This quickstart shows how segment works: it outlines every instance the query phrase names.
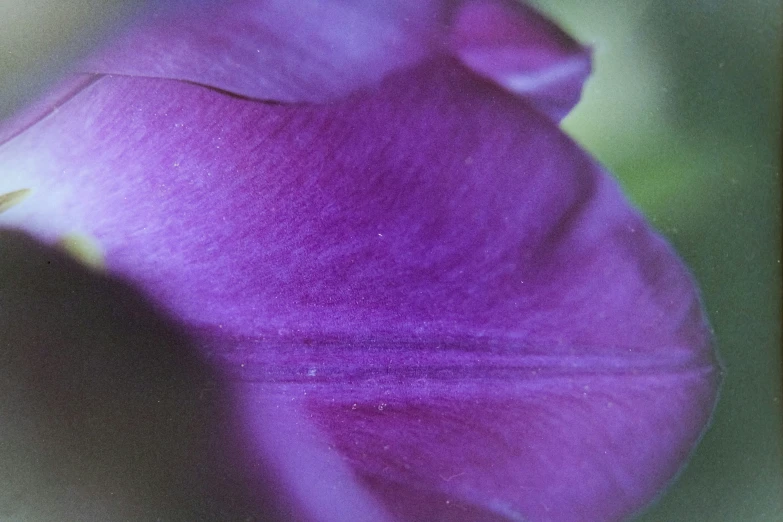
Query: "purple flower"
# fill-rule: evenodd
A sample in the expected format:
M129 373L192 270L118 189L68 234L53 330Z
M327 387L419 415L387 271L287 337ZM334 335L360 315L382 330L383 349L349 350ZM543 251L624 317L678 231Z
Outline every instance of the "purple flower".
M128 281L180 323L230 388L226 405L250 483L281 518L297 520L615 520L628 516L654 498L679 470L708 422L720 380L708 328L691 278L669 246L627 205L614 181L558 128L557 122L577 100L589 68L588 52L529 9L508 1L300 2L238 0L196 9L155 13L89 61L45 100L0 129L0 224L23 228L45 242L89 241L107 271Z

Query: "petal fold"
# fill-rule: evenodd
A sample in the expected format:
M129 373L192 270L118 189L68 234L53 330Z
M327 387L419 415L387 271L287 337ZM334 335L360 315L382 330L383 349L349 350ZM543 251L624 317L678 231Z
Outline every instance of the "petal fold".
M322 102L339 98L376 83L392 72L414 65L439 54L454 53L470 67L508 89L530 99L543 111L559 119L576 103L590 68L588 54L554 25L529 8L510 0L458 1L445 0L393 1L385 2L346 0L328 1L234 0L185 9L158 8L146 20L83 65L84 72L133 75L185 80L252 98L283 102Z

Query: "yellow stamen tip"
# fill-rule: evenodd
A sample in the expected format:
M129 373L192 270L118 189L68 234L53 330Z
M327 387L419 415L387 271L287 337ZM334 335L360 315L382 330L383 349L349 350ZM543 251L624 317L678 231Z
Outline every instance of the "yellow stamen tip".
M95 269L102 270L105 266L103 253L97 241L85 235L79 234L69 234L62 237L57 243L59 247L78 261L90 268Z
M2 194L0 194L0 214L15 206L28 197L32 191L26 188Z

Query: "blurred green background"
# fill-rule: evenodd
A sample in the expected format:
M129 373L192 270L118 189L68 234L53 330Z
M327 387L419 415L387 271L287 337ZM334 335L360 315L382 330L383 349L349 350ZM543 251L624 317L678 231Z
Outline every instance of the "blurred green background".
M637 519L641 521L783 521L783 409L781 405L781 72L783 10L779 1L759 0L537 0L532 2L594 51L594 73L577 108L564 120L564 129L616 174L631 199L676 247L699 281L726 374L714 421L686 469L664 496Z
M72 62L102 42L104 38L110 36L113 30L134 13L138 11L145 0L0 0L0 120L14 112L17 108L33 101L46 91L47 86L67 71Z

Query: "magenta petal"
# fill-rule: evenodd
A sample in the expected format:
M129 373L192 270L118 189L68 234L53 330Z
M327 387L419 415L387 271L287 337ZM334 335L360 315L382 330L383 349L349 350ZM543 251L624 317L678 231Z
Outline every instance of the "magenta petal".
M84 71L187 80L248 97L286 102L319 102L338 98L379 81L387 74L444 52L454 52L472 68L513 91L533 99L537 107L560 118L576 103L590 67L588 54L559 29L528 8L506 0L459 2L443 0L419 0L415 2L331 1L234 0L187 11L166 9L149 19L147 24L134 28L108 50L84 64Z
M270 105L181 82L107 76L87 87L57 111L0 148L0 193L30 187L30 198L0 216L1 222L23 226L50 240L74 231L95 237L105 249L107 268L132 280L201 335L206 352L237 381L237 406L250 419L258 412L277 423L267 400L291 404L293 435L281 442L263 428L248 428L260 458L274 460L279 449L342 459L324 472L347 486L334 493L348 496L358 483L367 492L350 513L389 513L408 520L463 520L467 513L480 519L604 520L625 517L654 497L679 469L707 423L719 380L706 326L692 281L673 252L624 201L615 183L545 116L452 59L440 59L388 78L379 89L326 105ZM295 458L287 471L294 484L306 484L317 473L297 474Z

